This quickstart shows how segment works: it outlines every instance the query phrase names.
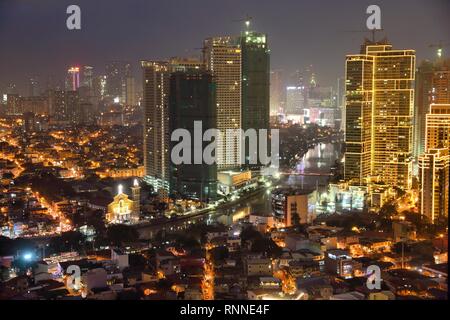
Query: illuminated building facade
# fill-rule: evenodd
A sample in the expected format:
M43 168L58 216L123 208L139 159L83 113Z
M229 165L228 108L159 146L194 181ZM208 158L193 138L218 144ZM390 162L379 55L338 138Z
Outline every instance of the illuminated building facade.
M143 70L143 101L145 121L144 122L144 162L145 174L144 181L152 185L161 197L165 197L169 190L169 113L168 101L170 73L169 68L169 63L165 61L142 61L141 63Z
M107 210L106 220L110 223L117 223L136 222L139 220L140 210L140 188L138 184L137 180L135 180L131 188L132 192L132 199L129 199L129 196L123 192L122 184L118 186L118 194L114 198L113 202L108 205Z
M49 109L50 115L52 120L62 123L77 123L78 116L80 113L80 104L79 93L76 91L68 91L57 90L49 92Z
M286 106L285 113L288 114L298 114L302 115L304 114L305 104L305 92L306 94L304 87L291 86L287 86L289 87L286 87Z
M283 105L284 98L283 87L284 89L283 82L283 72L280 70L274 70L270 72L270 115L277 115L280 111Z
M376 176L389 185L393 185L406 189L411 186L412 163L413 114L415 65L415 50L393 50L391 44L366 41L359 55L348 55L346 61L346 136L345 179L362 185L370 176Z
M92 89L93 87L93 79L94 81L93 74L93 67L91 66L83 66L82 69L82 86Z
M345 164L345 179L349 181L353 181L359 184L363 183L364 178L371 174L371 158L372 140L371 138L373 94L373 66L374 62L372 57L365 54L357 55L347 56L346 63L346 93L345 116L346 123L345 134L346 141Z
M287 227L303 224L311 223L313 218L314 212L315 197L316 193L311 190L276 189L272 193L271 199L272 205L272 210L276 221Z
M431 110L430 109L430 104L450 104L450 59L445 60L440 58L434 62L426 61L422 62L418 69L416 76L416 92L415 125L414 154L416 158L426 150L425 143L427 131L426 124L426 119Z
M106 93L111 99L115 99L119 101L118 102L123 104L126 103L127 95L127 78L131 78L131 64L125 61L110 61L106 66Z
M421 213L428 218L430 222L434 223L443 218L448 218L449 204L450 154L450 104L431 104L429 113L425 116L425 152L419 156L419 173L420 187L419 208Z
M449 195L450 163L449 148L437 148L435 149L430 149L419 157L419 175L421 188L420 190L419 207L421 214L427 217L432 224L444 218L448 218L449 206Z
M80 86L80 71L79 67L72 67L68 69L68 72L66 82L66 90L76 91Z
M219 170L232 169L238 168L240 163L241 136L226 136L226 129L238 129L242 128L241 114L242 110L242 101L241 97L242 91L242 72L241 68L242 62L242 52L239 39L235 37L223 36L225 37L215 37L206 39L204 43L204 57L206 69L212 73L216 84L216 99L217 129L221 131L221 136L217 144L217 161Z
M352 278L356 269L358 269L358 263L355 262L347 251L339 249L332 250L328 250L325 259L325 266L326 270L343 278L348 279Z
M426 115L425 128L425 150L428 150L432 148L450 148L450 104L431 104L429 113Z

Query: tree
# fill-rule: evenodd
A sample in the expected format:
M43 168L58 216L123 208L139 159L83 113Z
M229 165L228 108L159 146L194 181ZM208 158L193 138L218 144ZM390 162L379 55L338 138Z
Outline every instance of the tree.
M122 246L124 243L131 242L135 241L139 239L139 235L137 231L133 227L125 225L118 224L116 225L112 225L107 228L106 236L110 244L116 246Z
M15 239L11 239L6 237L0 236L0 255L15 255L19 252L31 251L35 251L37 247L36 243L29 239L19 238Z
M58 253L68 251L80 251L84 247L85 241L85 236L81 232L75 231L67 231L69 232L62 233L61 236L50 239L49 246L50 250L54 253Z
M219 261L223 261L228 258L229 254L228 248L224 246L218 246L220 247L216 247L211 250L212 258L215 263L218 263Z
M251 226L242 230L241 235L240 233L241 241L244 242L250 240L259 239L257 238L262 238L262 237L261 233L260 233L252 227Z
M261 253L265 253L269 256L273 257L277 257L282 254L282 250L272 239L268 238L262 238L264 237L256 239L252 242L251 251L254 252Z

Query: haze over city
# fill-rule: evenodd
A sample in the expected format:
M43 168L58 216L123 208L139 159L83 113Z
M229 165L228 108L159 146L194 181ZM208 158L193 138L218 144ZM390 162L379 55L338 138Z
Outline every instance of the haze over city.
M254 30L267 33L271 51L271 69L281 69L288 73L312 65L321 85L335 86L337 78L345 75L341 61L350 48L357 51L365 35L369 38L370 32L346 32L366 30L366 7L375 1L349 0L337 1L326 0L310 1L288 0L277 1L267 0L244 0L218 1L196 0L191 1L103 0L96 1L80 0L75 2L82 8L82 29L72 33L65 27L66 9L73 1L64 0L60 1L49 0L31 1L1 0L0 5L0 36L3 44L0 53L0 90L13 81L22 93L29 78L38 76L44 85L50 75L57 81L65 79L62 71L69 65L93 65L103 69L106 60L121 60L131 62L136 73L140 74L138 61L142 59L155 59L171 56L198 56L205 37L239 33L242 28L242 20L248 15L253 18L252 25ZM377 37L385 36L399 47L408 47L416 49L418 61L432 58L434 51L427 46L443 41L449 41L450 23L446 15L450 10L450 3L445 0L397 0L393 1L377 1L381 6L383 31Z

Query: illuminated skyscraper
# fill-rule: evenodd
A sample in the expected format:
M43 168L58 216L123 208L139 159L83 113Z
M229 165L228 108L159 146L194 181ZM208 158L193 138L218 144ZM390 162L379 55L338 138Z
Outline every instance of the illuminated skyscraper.
M142 61L141 63L143 70L143 88L144 124L144 160L145 174L144 181L152 185L162 198L166 196L169 190L169 114L168 105L169 83L170 78L169 63L166 61Z
M283 105L284 98L285 94L284 95L283 76L283 72L280 70L273 70L270 74L270 115L277 115L280 111L280 109Z
M106 94L112 99L118 99L120 103L126 103L127 89L127 78L132 76L131 68L131 64L127 62L123 61L110 61L106 66Z
M439 58L434 62L426 61L422 62L417 71L416 90L415 126L414 150L414 154L416 157L425 152L426 126L425 124L427 115L430 111L430 104L450 104L450 59L444 60Z
M448 217L449 206L449 190L450 142L450 104L431 104L429 113L425 116L425 152L419 156L419 170L420 190L419 205L420 213L424 215L433 223L444 217Z
M135 78L131 76L130 76L126 78L126 97L125 101L126 105L133 106L137 105L136 89L135 82Z
M242 72L241 68L242 62L242 52L238 38L226 36L206 39L204 43L204 54L206 69L212 72L216 86L217 126L221 133L221 137L217 144L217 161L219 170L230 169L234 169L240 167L240 160L241 136L226 137L226 129L242 129L241 115L242 109L242 101L241 97L242 91Z
M366 179L372 176L377 177L389 185L405 188L409 188L411 184L412 165L413 109L414 98L415 50L394 50L388 42L374 43L366 40L359 55L348 55L346 61L346 129L345 179L359 184L364 183Z
M94 88L93 87L93 67L91 66L83 66L82 69L82 86L88 87L90 89Z
M261 129L269 130L270 110L270 59L267 36L268 35L247 30L242 33L240 39L242 54L242 100L241 121L243 130L253 129L258 132ZM262 165L259 161L255 164L250 164L247 160L251 157L250 152L249 143L246 143L245 155L246 161L245 166L253 170L261 169ZM255 153L253 156L258 160L259 148L253 148Z
M346 61L346 92L345 115L346 125L345 131L346 137L345 168L345 179L359 184L363 183L365 177L370 176L371 172L372 127L373 83L374 58L365 54L347 56Z
M29 79L29 96L32 97L36 97L40 95L39 87L39 83L36 77L33 77Z
M68 69L68 71L66 81L66 90L71 91L76 91L80 86L80 71L79 67L72 67Z
M296 115L302 115L304 114L304 110L306 106L305 103L305 96L306 92L304 87L289 86L287 87L286 88L286 104L285 113L289 115L295 114Z

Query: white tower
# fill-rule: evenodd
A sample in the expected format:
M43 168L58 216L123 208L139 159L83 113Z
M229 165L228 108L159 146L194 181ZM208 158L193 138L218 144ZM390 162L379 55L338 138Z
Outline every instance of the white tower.
M137 179L134 179L133 186L131 187L132 193L133 209L132 216L132 220L135 222L139 221L140 215L140 192L141 188Z

